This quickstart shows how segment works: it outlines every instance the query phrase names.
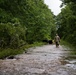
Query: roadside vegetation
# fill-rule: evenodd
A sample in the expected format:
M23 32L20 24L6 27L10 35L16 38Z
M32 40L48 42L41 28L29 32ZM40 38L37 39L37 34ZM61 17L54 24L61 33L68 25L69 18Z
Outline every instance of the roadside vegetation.
M9 48L5 48L4 50L4 48L0 48L0 59L4 59L9 56L16 56L14 55L25 53L23 52L27 53L28 49L28 48L33 47L41 46L47 43L37 42L33 43L35 44L30 44L24 45L16 49Z
M72 51L76 51L76 47L72 44L63 40L61 40L60 45L64 46L68 48Z
M10 55L15 55L23 52L24 51L28 48L33 46L43 44L38 42L41 42L44 40L47 40L52 38L54 35L56 31L56 27L53 13L51 11L46 4L45 5L43 0L1 0L0 3L0 58L2 58L6 57Z
M62 12L58 14L56 18L57 22L56 20L57 23L57 26L58 30L57 31L62 39L67 42L71 44L72 45L76 46L76 0L60 0L63 2L61 6L62 7L63 7L61 11Z
M48 7L45 3L44 5L44 0L0 0L0 58L4 58L10 55L14 55L19 54L26 50L28 49L26 48L32 47L37 45L41 45L44 43L39 43L44 41L42 40L46 40L46 41L51 39L53 40L56 33L57 32L61 38L62 39L67 42L70 43L71 43L71 45L75 46L76 44L76 1L74 0L62 0L62 5L60 6L65 8L62 8L61 13L59 13L56 17L53 13ZM66 42L67 46L68 44ZM65 44L64 42L63 43Z

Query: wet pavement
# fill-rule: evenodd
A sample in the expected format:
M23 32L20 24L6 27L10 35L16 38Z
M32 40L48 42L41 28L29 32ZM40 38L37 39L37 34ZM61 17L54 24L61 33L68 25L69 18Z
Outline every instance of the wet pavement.
M56 48L55 45L43 45L45 46L37 47L29 48L27 53L19 54L21 55L16 55L14 59L10 59L0 60L0 75L76 75L76 55L72 53L75 53L75 51L73 52L68 48L67 48L63 46L58 47L60 48Z

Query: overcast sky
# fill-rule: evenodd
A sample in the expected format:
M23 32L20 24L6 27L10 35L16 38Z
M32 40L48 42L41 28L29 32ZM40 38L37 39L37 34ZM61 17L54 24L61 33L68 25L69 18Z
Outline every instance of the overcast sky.
M48 5L48 6L54 14L54 15L58 15L61 11L60 7L61 3L61 1L59 0L44 0L44 3Z

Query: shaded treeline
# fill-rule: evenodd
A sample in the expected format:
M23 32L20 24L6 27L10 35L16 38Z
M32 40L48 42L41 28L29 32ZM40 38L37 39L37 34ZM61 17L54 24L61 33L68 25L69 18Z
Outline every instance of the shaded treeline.
M4 48L8 47L12 48L16 48L24 44L29 43L39 42L45 39L47 39L52 38L54 33L55 33L56 29L55 26L54 16L50 9L48 9L48 6L44 4L44 0L0 0L0 47Z
M57 23L56 21L57 24L58 32L61 37L66 41L72 44L73 45L75 45L76 43L76 0L60 0L63 2L61 6L62 7L65 7L63 8L62 8L61 13L56 17Z

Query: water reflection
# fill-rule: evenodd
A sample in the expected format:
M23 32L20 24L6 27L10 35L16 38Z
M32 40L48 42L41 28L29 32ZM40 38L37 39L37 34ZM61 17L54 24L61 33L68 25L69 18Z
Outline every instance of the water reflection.
M67 50L69 52L67 52L65 56L65 54L62 56L60 62L62 66L63 64L65 68L68 68L69 72L71 71L69 69L76 70L76 51L74 50Z

